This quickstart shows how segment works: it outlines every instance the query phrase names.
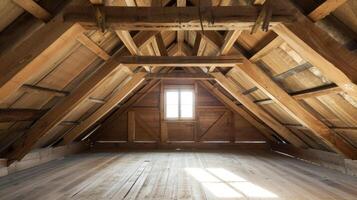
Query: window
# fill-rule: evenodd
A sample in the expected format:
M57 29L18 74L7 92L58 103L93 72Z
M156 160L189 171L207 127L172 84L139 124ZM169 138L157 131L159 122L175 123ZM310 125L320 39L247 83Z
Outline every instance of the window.
M165 89L165 119L174 120L182 120L193 119L194 117L194 92L193 88L189 87L183 87L177 86L179 87L170 87Z

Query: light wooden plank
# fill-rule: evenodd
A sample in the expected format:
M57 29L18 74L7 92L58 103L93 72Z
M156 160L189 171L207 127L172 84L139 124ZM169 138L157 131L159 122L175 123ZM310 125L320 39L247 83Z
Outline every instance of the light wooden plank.
M91 51L99 57L103 59L104 60L108 60L110 57L110 55L94 42L85 35L83 34L79 34L77 38L78 41L80 42Z
M120 39L124 44L132 55L143 55L142 53L135 43L129 32L127 31L117 30L119 31L115 31L118 36ZM150 67L146 66L144 66L145 70L148 72L150 72Z
M40 87L41 86L28 85L26 84L21 87L21 90L25 92L32 93L46 94L60 97L64 97L68 95L70 93L66 91L55 90L55 89Z
M66 45L75 39L77 35L81 34L85 30L78 24L63 23L58 20L52 20L30 36L14 49L3 54L0 58L0 102L16 93L18 89L28 81L30 77L34 77L39 74L42 70L46 68L48 63L53 61L53 59L58 59L58 56L53 55L58 54L61 49L65 49Z
M227 55L232 48L234 44L242 32L241 30L236 30L234 31L229 31L226 36L222 45L219 53L217 53L217 56L223 55ZM211 68L210 66L209 72L210 72L214 71L215 67L216 66L212 66Z
M340 6L347 2L347 0L327 0L324 2L315 9L310 13L308 15L309 18L315 22L316 22L324 18L339 7Z
M43 8L37 4L34 0L12 0L12 1L25 10L37 18L45 22L49 21L51 18L51 14Z
M223 30L250 29L255 22L256 18L259 13L259 8L252 6L236 6L214 7L202 7L200 13L198 12L196 7L114 7L105 6L107 7L101 7L107 18L106 25L117 30L157 30L161 31L166 30L201 30L200 18L201 19L204 30ZM65 10L64 17L64 22L77 22L79 23L88 29L97 29L96 21L93 17L93 11L91 7L85 6L71 6ZM271 25L283 22L291 22L295 19L292 12L286 9L278 9L273 11L273 15L271 21ZM238 10L241 12L236 12Z
M215 79L207 74L201 73L176 73L172 72L174 73L153 73L149 74L146 78L148 79L152 79L169 80L211 80Z

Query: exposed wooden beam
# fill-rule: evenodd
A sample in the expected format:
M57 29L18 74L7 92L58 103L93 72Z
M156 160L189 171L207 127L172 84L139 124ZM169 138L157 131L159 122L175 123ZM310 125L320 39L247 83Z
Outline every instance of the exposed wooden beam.
M77 35L81 34L84 30L80 25L76 24L64 23L59 20L54 19L39 29L26 39L19 45L11 51L5 52L0 58L0 102L16 93L18 89L28 81L30 77L33 77L37 75L51 63L58 59L58 55L60 55L67 51L71 43L75 39Z
M57 104L33 125L30 130L26 133L27 137L23 140L23 145L18 146L8 157L9 159L9 163L11 163L22 158L29 152L39 139L45 135L51 130L63 121L65 117L69 115L79 104L88 99L89 95L96 89L104 82L106 78L113 74L114 71L121 67L120 63L116 61L117 58L129 53L125 48L121 48L107 61L91 76L82 83L69 95L62 101ZM156 34L155 32L139 32L134 38L135 43L139 46L146 44L146 42Z
M46 111L46 110L25 109L13 109L9 108L11 109L0 109L0 122L22 121L29 121L36 120L43 115Z
M250 29L254 24L259 12L259 8L252 6L238 6L216 7L202 7L198 13L196 7L119 7L115 6L111 7L106 6L101 8L106 15L106 25L114 29L121 30L201 30L201 20L204 30L221 30ZM64 17L64 22L77 22L89 29L97 29L97 25L95 20L93 17L93 9L88 6L71 6L65 10ZM294 19L293 14L290 10L282 9L272 11L274 14L271 20L271 25L283 22L292 22Z
M103 4L104 4L103 0L91 0L89 1L93 4L100 4L98 5Z
M70 92L48 88L37 86L24 84L21 88L21 90L30 93L37 93L51 95L60 97L64 97L70 94L68 93Z
M231 80L227 79L224 75L219 72L214 72L210 74L215 77L217 82L228 92L236 99L241 103L250 111L262 121L266 124L281 136L295 146L305 148L306 146L303 141L302 141L297 137L288 129L262 109L262 108L257 105L249 98L244 95L238 90L236 86Z
M102 99L92 98L94 97L89 97L88 100L95 103L101 104L105 104L107 101Z
M153 74L149 74L146 78L148 79L152 79L171 80L176 80L180 79L187 80L187 79L194 80L213 80L215 79L211 76L207 74L203 73L157 73Z
M25 10L31 14L35 17L45 22L49 21L51 18L51 14L43 8L37 4L34 0L12 0L12 1Z
M334 11L340 6L347 2L347 0L327 0L324 2L310 13L308 15L309 18L315 22L320 20L324 18L332 12Z
M106 61L107 60L110 58L110 55L94 42L89 38L85 35L84 34L80 34L77 36L77 40L81 43L87 48L99 57Z
M143 55L142 53L135 43L133 39L128 31L118 30L117 29L116 33L120 39L124 44L132 55ZM143 66L147 72L150 72L150 67L147 66Z
M265 1L266 0L254 0L253 4L258 5L263 5Z
M72 142L78 137L86 130L92 126L99 120L108 113L119 103L129 95L144 79L147 73L139 72L135 74L134 74L130 80L124 85L114 94L97 110L77 126L69 132L63 137L63 141L62 143L66 145Z
M271 129L267 127L253 117L246 111L238 106L238 105L225 95L216 87L212 85L209 81L200 81L199 83L204 87L215 97L219 100L225 105L233 111L241 116L246 120L258 130L266 137L271 141L275 141L273 137L274 133Z
M182 54L184 41L185 32L183 31L177 31L177 36L178 50L180 54ZM177 7L185 7L186 5L186 0L177 0Z
M344 155L349 158L356 158L357 154L353 147L348 143L334 134L326 125L317 118L307 111L292 97L288 94L282 89L269 77L256 65L252 63L247 59L244 62L244 64L238 65L236 69L250 81L256 85L259 89L276 102L279 106L293 117L299 122L303 125L307 127L328 146L338 152Z
M317 97L327 95L336 94L342 92L343 92L342 89L334 85L325 85L327 86L322 86L305 90L289 94L290 95L296 100L302 100L304 99ZM258 104L260 105L263 105L273 103L275 102L271 99L265 99L263 100L258 100L254 102Z
M233 31L229 31L226 36L220 50L217 54L217 56L226 55L227 55L232 48L234 44L242 32L241 30L237 30ZM215 67L216 66L212 66L211 68L210 66L209 72L210 72L214 71Z
M268 44L252 56L251 55L250 59L252 62L256 62L263 57L268 54L273 50L279 47L284 42L282 38L278 37L277 37L274 39Z
M300 55L320 70L325 77L336 84L344 90L345 92L356 100L357 98L357 65L351 64L357 62L357 56L349 51L330 36L326 32L322 30L300 13L298 21L293 24L281 24L274 27L273 30L290 46Z
M208 66L231 67L235 64L243 63L242 62L241 56L122 56L115 59L118 62L128 67L132 66L137 67L135 66L147 65L151 66L170 67L195 67Z

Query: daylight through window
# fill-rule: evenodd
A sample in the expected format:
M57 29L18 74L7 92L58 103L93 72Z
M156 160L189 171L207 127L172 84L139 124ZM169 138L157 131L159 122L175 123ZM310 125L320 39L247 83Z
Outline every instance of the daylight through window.
M192 88L169 88L165 90L165 118L168 119L173 119L182 120L193 119L194 117L194 92Z

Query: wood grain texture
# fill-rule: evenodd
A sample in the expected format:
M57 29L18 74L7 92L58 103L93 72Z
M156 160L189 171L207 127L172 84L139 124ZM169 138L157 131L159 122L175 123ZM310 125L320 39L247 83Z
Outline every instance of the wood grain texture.
M152 151L148 150L135 152L122 151L118 153L106 153L84 154L71 156L61 160L56 160L43 165L1 178L0 183L0 194L3 200L19 199L25 196L27 200L38 199L167 199L227 199L227 194L232 199L279 199L286 200L297 199L301 200L322 199L355 199L357 195L357 182L356 178L328 169L276 154L254 150L248 151L184 151L180 152L166 151Z

